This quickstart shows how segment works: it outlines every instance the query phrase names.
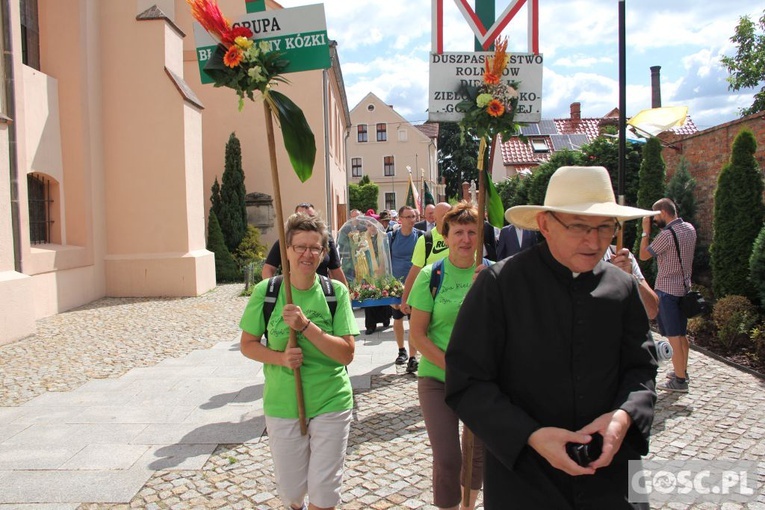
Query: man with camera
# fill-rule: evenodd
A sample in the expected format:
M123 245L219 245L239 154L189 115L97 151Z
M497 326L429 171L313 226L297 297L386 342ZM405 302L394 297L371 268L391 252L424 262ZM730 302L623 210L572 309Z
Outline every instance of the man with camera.
M486 510L517 508L569 509L574 508L647 508L627 501L628 483L628 461L637 461L648 452L648 439L654 414L656 353L635 277L602 259L621 222L655 214L649 211L616 204L609 174L604 167L561 167L551 176L543 206L517 206L506 211L506 219L521 228L541 231L546 240L479 273L462 305L446 353L446 402L485 445L484 502Z
M658 323L661 334L668 338L673 350L672 361L674 370L667 374L667 381L657 387L661 390L687 393L689 378L687 372L689 349L689 342L686 335L687 329L687 319L680 307L680 299L690 290L696 235L695 227L677 217L677 210L673 201L668 198L661 198L652 207L654 211L659 211L659 215L653 219L648 217L643 219L639 258L646 261L655 256L657 260L658 272L654 287L655 291L659 298L659 308ZM662 229L649 245L649 236L652 223Z

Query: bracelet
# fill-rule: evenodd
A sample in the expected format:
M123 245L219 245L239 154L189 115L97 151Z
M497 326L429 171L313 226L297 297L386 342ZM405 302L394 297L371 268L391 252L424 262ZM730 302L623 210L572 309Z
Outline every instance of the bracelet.
M305 326L299 331L301 334L305 332L307 329L312 323L313 322L309 319Z

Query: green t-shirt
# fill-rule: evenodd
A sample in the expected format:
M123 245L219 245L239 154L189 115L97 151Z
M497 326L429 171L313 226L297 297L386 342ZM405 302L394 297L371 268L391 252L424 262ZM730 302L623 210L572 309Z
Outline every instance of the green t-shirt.
M456 268L447 258L444 262L441 287L434 300L431 295L430 282L433 266L429 265L423 268L418 275L407 301L410 306L431 314L430 322L427 332L428 338L440 349L445 351L448 345L451 333L460 307L472 283L475 270L475 265L465 269ZM423 356L419 365L418 377L429 377L445 383L445 371Z
M307 419L322 414L353 409L352 387L346 369L342 364L328 357L302 335L298 333L297 342L303 353L303 363L301 367L301 374ZM304 315L324 331L337 336L357 335L359 331L352 310L347 288L340 282L332 281L337 299L337 308L332 322L329 308L317 276L313 286L307 290L300 290L292 286L293 302L302 308ZM298 419L298 413L293 370L278 365L264 364L265 385L263 398L265 416ZM266 329L263 318L263 304L268 283L266 279L256 285L240 322L241 329L257 337L261 336ZM273 350L285 351L289 338L289 328L283 320L282 312L285 301L284 286L282 285L273 311L268 324L268 347Z
M436 229L432 229L431 231L433 238L433 244L431 252L426 261L425 258L425 235L421 235L417 241L412 256L412 265L422 268L427 264L431 264L439 260L447 257L449 253L449 249L446 245L442 236Z

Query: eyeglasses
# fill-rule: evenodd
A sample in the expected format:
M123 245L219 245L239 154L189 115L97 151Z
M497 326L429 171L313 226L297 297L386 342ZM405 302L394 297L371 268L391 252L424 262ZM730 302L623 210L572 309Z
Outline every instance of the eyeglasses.
M296 209L303 208L314 208L313 204L305 202L301 203L296 206Z
M613 224L606 224L594 227L584 224L578 224L578 223L567 225L556 216L552 211L548 213L559 223L568 230L569 233L575 237L581 238L589 235L591 231L595 230L601 239L610 239L614 237L620 228L618 221Z
M310 251L311 255L318 256L323 253L324 249L323 247L310 246L300 245L291 245L291 247L297 254L302 255L307 251Z
M398 216L402 219L412 219L416 217L413 215L405 215L403 216Z

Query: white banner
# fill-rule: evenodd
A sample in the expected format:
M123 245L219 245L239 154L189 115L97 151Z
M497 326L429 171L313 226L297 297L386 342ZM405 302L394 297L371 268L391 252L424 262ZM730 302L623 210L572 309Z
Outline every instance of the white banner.
M429 71L429 122L456 122L462 119L463 114L455 110L455 105L465 99L458 93L462 84L481 86L484 72L486 58L493 56L493 52L447 52L440 54L431 53ZM541 120L543 56L530 53L508 53L509 62L502 79L507 83L518 82L519 99L514 120L520 123L535 123Z

